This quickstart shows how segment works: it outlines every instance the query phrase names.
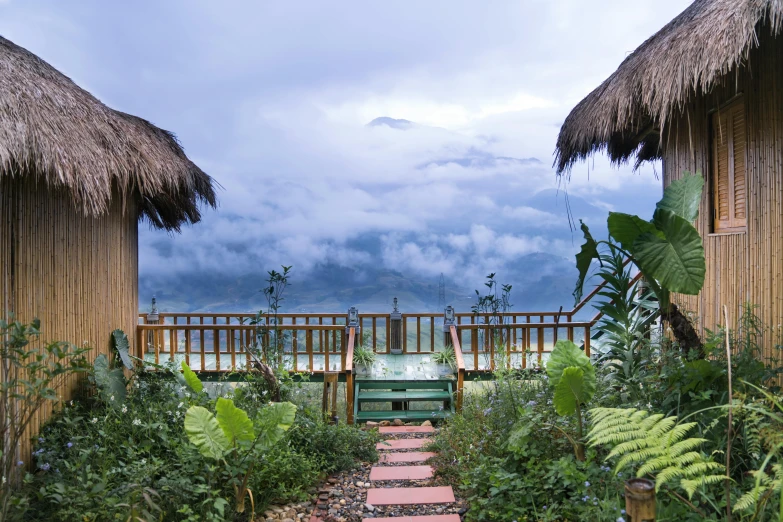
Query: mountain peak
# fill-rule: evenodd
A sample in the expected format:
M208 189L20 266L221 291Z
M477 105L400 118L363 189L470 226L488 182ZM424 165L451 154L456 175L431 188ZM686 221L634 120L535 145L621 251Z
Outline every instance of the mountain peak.
M401 119L397 119L389 117L377 117L366 125L372 127L385 126L396 129L402 130L406 130L414 126L415 124L409 120Z

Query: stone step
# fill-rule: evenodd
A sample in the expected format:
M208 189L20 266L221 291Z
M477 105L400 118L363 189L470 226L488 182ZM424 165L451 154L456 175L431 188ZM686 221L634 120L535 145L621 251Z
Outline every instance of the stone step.
M375 466L371 468L369 477L370 481L401 480L423 480L433 477L433 471L432 466L424 465L418 466Z
M379 428L379 433L384 434L411 433L434 433L434 427L430 426L388 426Z
M381 505L400 505L423 504L442 504L455 502L455 499L452 487L448 486L439 486L441 487L387 488L372 488L367 491L367 503L378 506Z
M378 461L380 464L387 463L421 462L423 462L437 455L433 452L393 452L391 453L387 453L381 454Z
M409 449L416 449L421 448L433 441L427 438L422 438L420 439L390 439L376 444L376 450L386 450Z
M398 522L460 522L459 515L420 515L413 517L391 517L369 518L363 518L361 522L373 522L376 520L395 520Z

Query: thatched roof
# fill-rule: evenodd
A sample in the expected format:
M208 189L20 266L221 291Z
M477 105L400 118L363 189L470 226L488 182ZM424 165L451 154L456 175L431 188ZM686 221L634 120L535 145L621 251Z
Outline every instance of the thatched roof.
M153 125L147 121L109 108L40 58L0 36L0 176L30 176L52 188L67 191L76 206L87 215L97 216L107 212L114 192L139 197L143 214L155 227L176 230L184 222L197 222L200 218L199 203L216 204L212 179L188 159L174 135Z
M689 7L627 57L613 74L576 106L565 120L557 140L555 165L559 174L567 174L574 163L604 149L614 164L624 163L636 155L636 164L660 157L660 133L668 118L696 94L708 92L719 78L746 60L751 48L758 45L757 31L766 26L775 36L780 32L783 15L783 0L695 0Z

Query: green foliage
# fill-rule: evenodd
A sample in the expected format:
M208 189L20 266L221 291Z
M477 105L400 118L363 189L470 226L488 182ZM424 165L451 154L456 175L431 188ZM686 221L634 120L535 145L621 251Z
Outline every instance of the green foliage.
M193 392L198 393L202 392L203 388L203 384L195 373L190 368L185 361L182 361L181 365L183 377L185 383Z
M120 408L125 401L126 395L126 383L124 374L122 368L111 368L109 360L104 354L100 354L96 358L93 364L93 378L98 389L108 404L115 408Z
M187 411L184 421L184 428L192 444L196 446L201 454L205 457L215 460L221 459L230 446L229 440L215 416L208 410L201 406L191 406Z
M375 461L377 436L348 425L332 426L321 421L320 407L310 410L283 403L271 405L252 385L240 383L234 387L206 384L208 393L194 393L173 377L183 373L173 364L165 371L150 372L139 366L134 370L126 398L120 409L113 407L101 392L65 405L42 429L34 449L34 473L27 475L23 487L11 497L15 517L33 522L56 520L126 520L132 512L151 520L210 522L248 519L250 515L236 515L241 492L252 490L257 514L269 503L309 500L308 490L325 474L350 468L357 461ZM190 432L210 432L212 451L203 453L183 427L187 411ZM200 425L194 427L192 411L204 410ZM262 436L247 440L247 418L252 424L252 434Z
M596 328L600 335L598 341L593 346L599 364L609 371L607 378L620 385L638 385L650 371L654 371L652 367L649 335L651 322L656 317L657 305L651 297L651 291L641 292L640 281L633 282L630 264L625 266L623 256L618 249L610 248L608 252L601 255L602 267L597 273L606 285L599 293L601 300L595 307L602 316Z
M376 356L371 348L366 348L362 345L355 347L354 352L353 360L354 364L359 364L368 366L372 366L376 360Z
M457 364L456 357L453 347L449 346L444 346L442 350L434 353L432 357L433 362L437 364L448 365L452 369L456 369Z
M584 222L581 227L585 236L585 242L575 260L579 273L574 294L577 302L581 299L585 279L593 260L600 260L598 245L603 243L615 249L617 244L622 246L623 253L631 258L650 282L662 306L668 307L670 291L696 295L703 285L705 272L704 250L700 236L692 224L696 216L704 182L700 175L690 175L686 174L682 179L675 181L664 190L664 196L658 203L652 220L648 222L634 215L610 213L607 224L610 237L617 243L606 241L595 241Z
M256 420L255 425L258 429L257 438L257 444L260 449L265 450L275 444L282 438L284 434L294 423L297 407L290 403L274 403L260 410Z
M563 370L561 378L555 387L554 402L556 411L560 415L569 415L574 414L581 405L587 402L592 395L588 392L586 383L585 374L581 368L573 367L568 367Z
M596 446L608 444L614 446L606 460L619 457L616 467L616 473L632 465L639 465L636 475L640 477L650 474L656 474L656 492L665 484L675 481L691 498L699 487L724 481L726 477L715 473L726 470L723 465L711 460L696 450L708 440L701 438L686 438L687 434L697 426L697 422L677 423L677 417L666 417L662 414L651 415L646 411L633 408L624 409L614 408L595 408L590 410L593 426L588 435L589 445Z
M587 392L589 395L588 400L595 391L595 371L589 359L582 350L571 341L562 339L557 341L553 350L546 364L546 369L551 385L556 388L565 369L569 367L575 367L582 370L588 388Z
M112 333L112 337L115 349L121 361L126 368L130 370L133 369L134 365L129 352L129 342L126 334L120 329L115 329Z
M645 276L658 282L660 286L670 292L676 292L695 296L702 288L706 271L704 252L701 236L692 224L669 210L657 209L654 214L653 223L661 234L646 232L636 238L630 251L635 261Z
M575 299L575 303L578 304L582 297L584 284L591 265L593 260L598 258L598 244L591 234L586 224L580 220L580 227L583 233L585 241L582 246L580 252L576 254L576 265L578 272L578 276L576 286L573 294Z
M88 350L62 342L52 342L41 345L37 342L40 335L40 322L36 319L30 324L0 320L0 369L2 376L0 383L0 440L0 469L3 479L0 483L0 520L6 520L13 503L13 489L19 486L24 463L20 458L26 458L19 454L22 443L29 437L28 428L43 406L59 402L58 395L61 385L68 377L86 371L88 365L84 355Z

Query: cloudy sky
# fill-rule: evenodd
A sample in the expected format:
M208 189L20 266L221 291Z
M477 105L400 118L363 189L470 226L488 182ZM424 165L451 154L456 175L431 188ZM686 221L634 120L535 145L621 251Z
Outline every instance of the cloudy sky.
M138 115L177 134L190 157L221 184L219 210L205 212L204 221L175 237L141 226L141 277L213 270L244 272L293 263L303 273L324 262L345 266L371 264L422 273L474 278L536 251L571 257L580 240L569 229L564 200L551 166L557 130L570 109L618 66L625 56L687 6L688 0L569 0L368 2L364 1L305 2L168 0L117 2L101 0L0 0L0 34L42 57L113 108ZM602 158L576 167L567 188L576 217L599 223L609 208L648 214L661 189L652 166L633 174L629 168L611 169ZM406 119L410 124L385 120L367 125L377 118Z

